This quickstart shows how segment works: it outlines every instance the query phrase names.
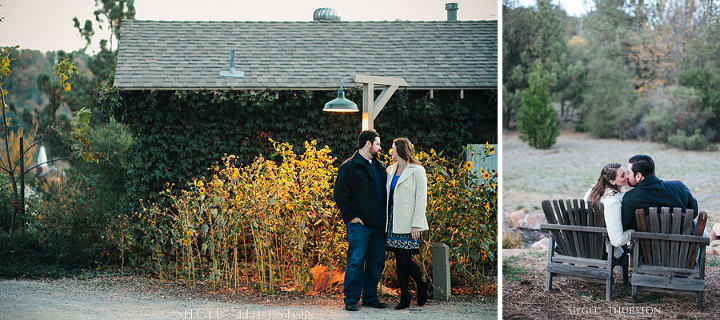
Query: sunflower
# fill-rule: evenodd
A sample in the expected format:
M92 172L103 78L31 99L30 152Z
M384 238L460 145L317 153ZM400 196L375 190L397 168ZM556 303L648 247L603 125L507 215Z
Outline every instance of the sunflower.
M199 190L198 190L201 195L205 193L205 189L202 187L200 187Z
M473 166L472 162L469 161L465 163L465 167L468 171L469 170L473 168Z
M204 183L200 180L198 180L196 184L197 187L202 188L204 185Z
M490 177L490 176L489 172L484 172L482 175L483 179L489 179Z
M204 223L204 220L201 216L199 219L199 223L202 224Z
M485 210L489 212L490 211L490 207L489 203L485 203L484 208L487 209Z

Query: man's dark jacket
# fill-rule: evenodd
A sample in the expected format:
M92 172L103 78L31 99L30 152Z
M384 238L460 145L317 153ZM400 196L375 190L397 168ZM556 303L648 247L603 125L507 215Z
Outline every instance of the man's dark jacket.
M348 159L339 167L334 190L334 199L341 213L343 221L347 223L357 217L361 219L366 227L382 228L386 221L379 221L378 210L378 205L386 206L385 202L378 204L374 183L368 162L357 150L354 155ZM387 176L385 168L377 159L373 159L372 165L378 167L381 177L382 190L384 193Z
M661 207L682 208L683 212L689 209L694 209L694 217L698 214L698 207L696 199L694 198L687 187L681 181L663 181L654 176L640 181L635 188L629 191L624 195L622 203L622 222L624 230L633 229L637 229L637 225L635 215L635 210L639 208L647 209L649 207Z

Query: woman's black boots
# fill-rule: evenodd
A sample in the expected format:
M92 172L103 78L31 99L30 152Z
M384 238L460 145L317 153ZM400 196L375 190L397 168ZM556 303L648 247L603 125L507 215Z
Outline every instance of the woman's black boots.
M401 296L400 303L396 306L395 307L396 310L399 310L408 308L410 304L411 298L410 292L406 291L401 294Z
M420 281L417 285L417 291L418 289L417 296L417 304L418 306L422 306L426 304L427 300L427 283L422 281Z

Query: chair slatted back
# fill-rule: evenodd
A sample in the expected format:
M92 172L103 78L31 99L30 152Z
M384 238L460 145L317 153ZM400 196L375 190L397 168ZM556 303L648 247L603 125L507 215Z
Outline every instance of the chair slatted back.
M586 202L581 199L568 200L546 200L542 202L542 206L547 222L551 224L580 226L591 227L605 227L605 222L602 202L598 203ZM549 230L557 243L560 254L569 256L596 259L602 259L605 252L604 239L602 234L590 232L562 230Z
M707 220L707 215L704 211L698 214L695 230L692 233L694 210L688 209L684 214L681 208L673 208L671 214L671 208L664 207L660 208L650 207L646 216L644 208L635 210L638 232L644 232L668 234L702 236ZM673 268L693 269L700 244L680 241L653 239L639 239L639 246L645 264L649 265Z

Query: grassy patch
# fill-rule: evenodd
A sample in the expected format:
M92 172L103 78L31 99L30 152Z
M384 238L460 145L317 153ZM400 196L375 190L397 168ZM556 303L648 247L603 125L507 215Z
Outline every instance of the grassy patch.
M508 257L503 260L503 280L510 282L515 281L519 281L520 279L519 275L527 273L527 269L517 266L518 258L514 256L512 257Z
M547 257L547 250L542 250L540 251L530 251L523 253L523 257L524 256L531 258L540 258Z
M712 257L708 257L706 261L706 266L709 267L713 267L720 266L720 258L710 256Z
M591 185L597 180L600 169L608 162L619 162L626 168L628 158L636 154L649 154L655 159L657 176L663 180L679 180L686 184L702 209L707 211L710 222L720 222L720 197L717 197L717 181L720 177L720 172L707 163L717 163L717 152L676 151L661 144L632 140L594 139L589 135L570 132L564 132L558 137L557 144L549 150L537 150L519 140L517 133L503 134L503 210L505 214L524 208L530 213L541 212L540 203L547 199L572 199L582 197Z

